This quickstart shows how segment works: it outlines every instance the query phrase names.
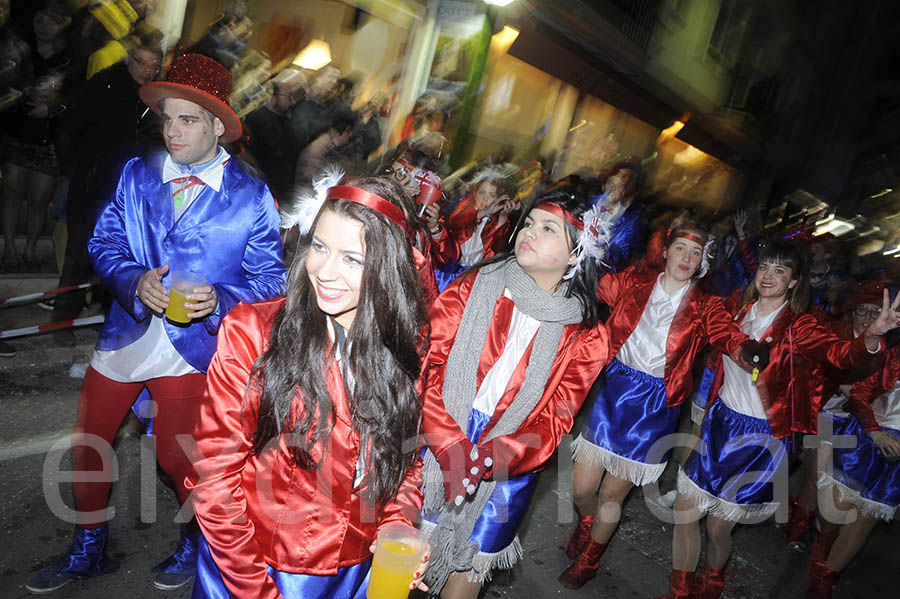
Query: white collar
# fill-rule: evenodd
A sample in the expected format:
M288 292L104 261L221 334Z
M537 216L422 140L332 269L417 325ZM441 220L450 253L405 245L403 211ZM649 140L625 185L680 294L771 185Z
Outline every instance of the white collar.
M661 281L664 273L660 273L654 286L650 299L650 303L658 303L667 300L677 308L680 304L684 295L691 286L692 283L690 282L679 289L671 293L666 292Z
M196 170L190 166L186 167L177 164L172 160L171 155L167 154L164 162L162 176L163 182L167 183L177 178L194 175L199 178L206 185L212 188L217 192L220 190L224 174L224 167L230 158L230 156L226 150L220 146L215 159L209 163L204 168Z

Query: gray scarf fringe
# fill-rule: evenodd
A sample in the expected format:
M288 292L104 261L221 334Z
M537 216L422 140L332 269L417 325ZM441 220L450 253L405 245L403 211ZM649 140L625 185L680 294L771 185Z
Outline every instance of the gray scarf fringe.
M514 259L481 267L466 304L447 362L443 390L443 399L446 411L465 432L477 389L477 372L481 351L475 351L484 346L497 302L505 290L509 292L518 310L541 322L537 331L523 383L514 400L482 442L515 432L532 412L542 396L566 325L580 322L583 318L579 299L564 297L568 285L564 283L553 295L540 288ZM439 594L450 574L457 572L470 572L470 579L480 582L488 578L492 567L511 567L523 554L517 538L507 549L490 556L478 555L479 545L468 540L495 487L495 481L482 481L475 494L460 506L447 504L444 499L444 478L439 464L430 450L426 453L423 470L425 505L426 512L441 512L430 536L432 551L425 577L433 595Z

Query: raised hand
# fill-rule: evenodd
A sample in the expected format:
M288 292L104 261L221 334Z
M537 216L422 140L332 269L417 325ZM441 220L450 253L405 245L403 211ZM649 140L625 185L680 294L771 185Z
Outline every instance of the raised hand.
M870 351L876 351L880 346L880 338L890 331L900 326L900 314L897 310L900 305L900 294L899 292L892 303L890 300L889 290L885 287L883 294L882 308L878 318L869 325L865 332L866 344Z

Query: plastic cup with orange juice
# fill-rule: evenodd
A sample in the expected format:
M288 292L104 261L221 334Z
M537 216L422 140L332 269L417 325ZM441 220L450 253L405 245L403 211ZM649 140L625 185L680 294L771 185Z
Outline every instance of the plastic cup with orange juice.
M378 533L366 599L406 599L410 591L409 585L414 579L414 574L424 556L427 546L425 536L419 530L399 522L391 522L381 527Z
M173 323L182 324L189 324L193 321L187 315L194 310L186 309L184 305L187 300L185 296L191 294L195 288L203 286L207 284L206 279L201 275L187 271L175 270L172 275L172 282L169 291L169 300L166 312L166 318Z

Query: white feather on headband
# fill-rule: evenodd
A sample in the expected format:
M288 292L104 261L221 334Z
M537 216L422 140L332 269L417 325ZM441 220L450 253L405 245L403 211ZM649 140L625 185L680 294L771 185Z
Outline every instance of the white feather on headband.
M702 253L701 262L698 273L698 278L702 278L708 274L712 257L713 251L712 249L716 242L716 238L714 236L710 235L704 245Z
M582 219L584 229L579 232L576 248L577 256L576 261L563 277L565 279L572 279L580 268L584 268L587 259L595 259L598 265L604 265L603 260L605 258L609 241L616 218L601 202L596 202L593 207L584 213Z
M322 176L314 180L312 186L312 194L301 195L295 203L290 212L283 212L281 216L281 228L289 229L296 225L301 236L306 235L311 229L314 221L326 199L326 192L332 187L339 185L345 174L341 167L331 166L326 169Z
M486 180L507 179L517 171L516 167L508 164L504 164L502 165L493 165L485 167L478 171L468 184L471 186L476 186L481 182Z

